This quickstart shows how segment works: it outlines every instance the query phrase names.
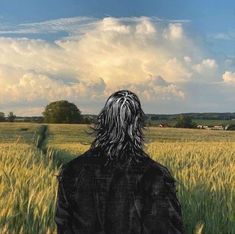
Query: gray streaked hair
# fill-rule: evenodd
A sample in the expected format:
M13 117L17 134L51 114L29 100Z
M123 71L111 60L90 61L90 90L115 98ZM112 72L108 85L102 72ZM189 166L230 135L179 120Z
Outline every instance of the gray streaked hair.
M149 156L143 150L144 143L143 145L144 139L143 132L145 120L145 114L142 109L140 101L136 94L128 90L121 90L112 94L107 100L104 107L99 114L96 122L92 128L93 132L96 136L94 140L91 145L91 149L94 149L96 147L100 147L107 157L108 161L123 160L132 160L137 161L141 158Z

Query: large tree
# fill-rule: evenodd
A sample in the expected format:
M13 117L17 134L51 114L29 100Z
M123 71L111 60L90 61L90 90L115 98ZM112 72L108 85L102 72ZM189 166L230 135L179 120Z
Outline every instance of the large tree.
M42 113L44 117L44 122L53 123L80 123L82 120L82 116L80 111L75 104L71 103L66 100L62 100L58 101L52 102L51 103L47 105L43 113Z
M193 122L191 117L186 115L181 115L183 114L179 115L177 118L177 121L175 127L180 128L196 128L197 124L194 122Z
M6 121L5 120L5 114L2 112L0 112L0 122Z
M16 114L15 116L13 112L9 112L8 117L7 115L7 120L10 122L14 122L14 121L16 117Z

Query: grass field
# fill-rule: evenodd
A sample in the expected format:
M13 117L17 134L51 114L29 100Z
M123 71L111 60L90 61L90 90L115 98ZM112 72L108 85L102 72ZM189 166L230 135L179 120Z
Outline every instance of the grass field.
M218 131L214 130L194 129L187 129L167 128L147 127L144 131L145 136L146 140L146 143L157 141L158 142L183 142L187 141L208 142L208 141L213 142L213 141L220 142L235 141L235 131ZM49 134L47 143L50 145L55 144L67 143L71 144L75 144L78 142L82 144L90 144L93 138L92 136L87 134L86 132L91 130L85 125L78 125L60 124L62 125L54 124L49 124L48 127Z
M193 122L197 123L197 125L205 125L209 126L222 125L227 126L225 125L231 124L235 124L235 120L218 120L214 119L210 120L204 119L192 119ZM151 123L153 126L157 126L162 123L166 123L170 126L175 126L175 125L177 121L176 119L171 119L169 120L155 120L151 121Z
M57 183L56 176L58 173L58 166L54 161L50 152L46 156L41 152L30 145L18 142L19 143L4 143L0 144L0 215L0 234L31 234L36 233L40 234L55 233L55 227L53 218L54 214L55 200Z
M43 146L49 149L46 155L34 147L40 125L24 124L0 124L0 215L0 227L1 233L55 233L55 225L53 219L57 184L56 177L60 166L59 162L65 162L87 150L93 137L86 133L87 125L62 125L50 124L47 128ZM146 141L146 150L151 157L168 167L178 182L177 187L179 199L182 205L183 217L187 233L193 233L197 229L195 233L222 234L235 234L235 132L205 130L173 129L151 128L145 129ZM23 131L22 128L29 128ZM204 229L200 232L200 228Z
M0 143L13 143L17 141L19 141L22 143L29 143L29 144L34 142L36 138L36 134L38 129L40 125L35 123L20 123L14 124L6 122L7 123L0 123Z

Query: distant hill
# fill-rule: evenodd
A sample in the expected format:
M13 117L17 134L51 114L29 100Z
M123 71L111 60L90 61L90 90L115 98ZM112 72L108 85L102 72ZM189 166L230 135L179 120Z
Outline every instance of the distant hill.
M219 125L223 125L224 127L229 124L235 124L235 113L228 112L222 113L211 113L207 112L209 113L190 113L170 114L147 114L147 124L150 126L158 126L163 124L164 125L172 127L175 126L177 117L178 116L182 114L188 116L190 116L196 124L200 125L209 126L211 127Z
M186 116L190 116L193 119L210 120L235 120L235 112L233 113L229 112L221 113L208 112L210 113L188 113L170 114L147 114L148 118L152 120L170 120L178 118L176 117L182 114Z

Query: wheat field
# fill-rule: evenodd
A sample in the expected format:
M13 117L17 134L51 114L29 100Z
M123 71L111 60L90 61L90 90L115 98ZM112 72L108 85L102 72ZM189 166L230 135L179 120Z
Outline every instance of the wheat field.
M0 144L1 151L0 154L0 169L1 173L0 178L0 218L0 227L1 233L13 233L17 234L40 233L53 233L55 229L53 222L53 218L55 202L54 198L56 193L56 185L57 187L56 175L58 171L58 167L53 161L52 155L49 151L47 155L45 155L31 146L23 144L11 143L13 144Z
M57 187L56 175L57 175L62 163L70 160L87 150L92 139L86 132L88 126L82 125L48 125L44 146L46 150L38 149L35 145L35 137L41 132L37 129L41 126L28 124L23 126L15 124L11 126L0 125L0 227L1 233L32 234L56 233L56 228L53 220ZM186 233L235 234L235 132L204 131L200 130L170 129L148 128L146 132L146 150L152 158L167 166L177 181L177 194L181 203ZM28 128L27 133L22 128Z

